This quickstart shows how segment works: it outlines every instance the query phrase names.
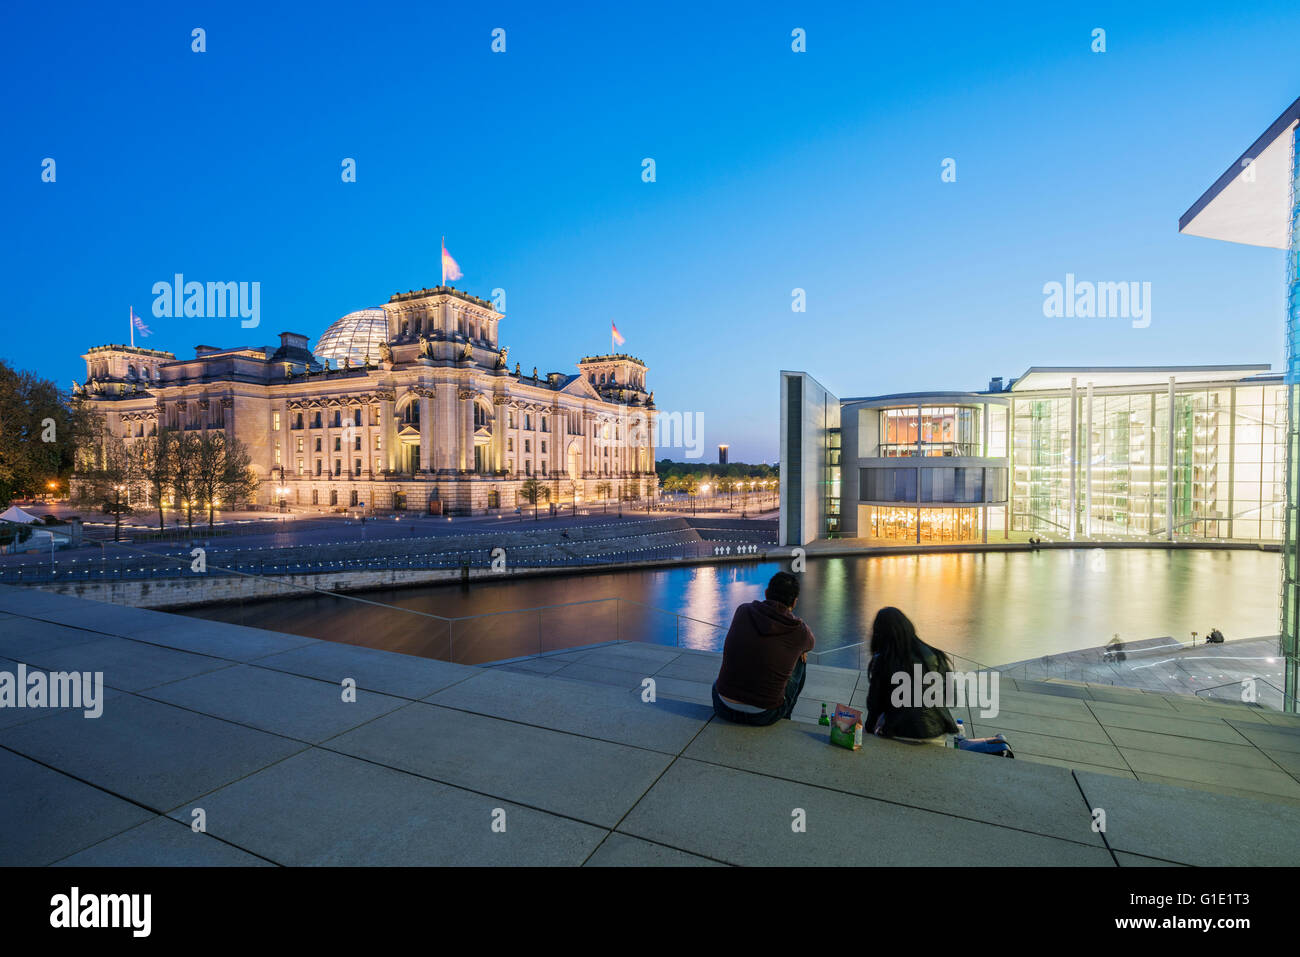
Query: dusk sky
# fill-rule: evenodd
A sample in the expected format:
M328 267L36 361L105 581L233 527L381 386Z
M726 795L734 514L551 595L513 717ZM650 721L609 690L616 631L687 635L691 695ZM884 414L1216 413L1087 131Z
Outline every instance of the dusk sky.
M194 345L266 345L284 330L316 337L338 316L439 281L439 236L465 271L456 286L486 298L501 287L508 298L500 339L525 370L573 372L579 356L609 351L611 319L627 339L622 349L645 361L660 410L704 413L705 449L729 442L733 461L775 460L779 369L804 369L840 396L986 387L990 376L1014 377L1031 365L1269 363L1279 369L1283 352L1283 253L1178 235L1177 218L1300 93L1300 6L1277 1L1241 5L1100 3L1057 14L1045 4L955 5L644 4L555 8L536 4L307 4L292 14L275 4L11 6L0 41L6 147L0 154L0 272L6 312L3 359L68 385L86 374L79 355L92 345L127 341L129 305L153 330L136 344L192 356ZM261 282L261 326L242 330L237 319L154 318L152 286L178 273L188 280ZM1139 329L1124 319L1045 319L1043 286L1070 273L1082 280L1151 282L1151 325ZM206 30L206 53L191 52L193 28ZM506 53L491 52L493 28L506 30ZM807 312L791 312L793 289L806 290ZM343 159L356 159L357 182L342 182ZM807 52L791 51L793 29L806 30ZM56 182L41 182L44 158L56 160ZM1105 29L1106 52L1092 53L1093 29ZM655 160L656 182L642 182L642 159ZM944 159L956 160L956 182L941 181Z

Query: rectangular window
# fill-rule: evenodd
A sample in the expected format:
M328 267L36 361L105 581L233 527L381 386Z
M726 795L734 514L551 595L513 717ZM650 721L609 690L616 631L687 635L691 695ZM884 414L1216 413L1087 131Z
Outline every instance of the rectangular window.
M354 450L360 451L362 447L362 440L359 435L355 437L354 446Z
M341 460L334 460L334 470L333 474L336 476L341 476Z
M514 451L513 441L513 437L508 437L507 442L507 451L512 452Z
M278 441L275 445L274 450L275 463L277 466L281 465L281 445Z
M354 473L356 476L360 476L362 471L362 460L358 458L354 460Z
M322 461L318 458L315 462L315 475L319 477L322 473Z
M298 458L297 463L297 471L299 475L304 474L305 470L304 460Z
M272 431L279 431L281 427L281 413L278 411L273 411L273 416Z
M547 451L547 443L544 439L541 443L541 451L544 455Z
M525 439L524 446L524 453L531 453L531 439Z
M334 451L341 451L341 437L336 436L334 440Z
M296 440L296 451L300 453L304 451L304 441L302 437L298 437Z

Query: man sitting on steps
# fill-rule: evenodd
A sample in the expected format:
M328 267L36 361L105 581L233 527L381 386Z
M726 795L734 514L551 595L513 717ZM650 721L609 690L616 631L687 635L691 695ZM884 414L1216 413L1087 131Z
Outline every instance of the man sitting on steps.
M737 609L725 640L720 671L712 690L713 709L719 717L736 723L765 726L790 717L805 680L807 652L814 647L814 637L807 625L792 613L799 594L799 580L790 572L777 572L768 583L764 601L748 602Z

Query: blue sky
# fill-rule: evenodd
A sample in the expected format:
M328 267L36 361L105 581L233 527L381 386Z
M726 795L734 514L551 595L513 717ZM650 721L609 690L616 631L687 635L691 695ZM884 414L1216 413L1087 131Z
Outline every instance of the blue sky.
M1177 235L1177 218L1300 92L1300 9L1294 4L1094 4L1056 13L1043 4L973 5L703 5L363 4L218 4L9 8L0 40L7 149L0 151L0 268L7 360L67 384L83 377L86 346L125 340L132 303L155 332L141 344L191 356L194 344L263 345L287 329L315 337L338 316L437 281L440 234L466 274L456 285L486 298L498 286L508 294L502 341L526 370L571 371L578 356L608 350L611 319L628 339L624 348L647 362L660 409L703 412L707 447L729 442L733 460L774 460L779 369L806 369L839 395L985 387L991 375L1015 376L1031 365L1282 362L1282 253ZM260 281L261 327L244 331L234 319L153 319L151 287L179 272L199 281ZM1086 280L1151 282L1151 325L1141 330L1122 319L1045 319L1042 286L1069 273ZM207 53L190 52L192 28L206 29ZM341 182L343 158L356 158L357 183ZM41 183L43 158L57 160L57 182ZM793 28L807 31L807 53L790 51ZM1106 53L1091 53L1091 31L1106 29ZM806 289L807 312L791 312L792 289ZM506 53L491 53L491 32L506 29ZM941 182L943 159L956 159L957 182ZM655 159L657 182L642 182L642 158Z

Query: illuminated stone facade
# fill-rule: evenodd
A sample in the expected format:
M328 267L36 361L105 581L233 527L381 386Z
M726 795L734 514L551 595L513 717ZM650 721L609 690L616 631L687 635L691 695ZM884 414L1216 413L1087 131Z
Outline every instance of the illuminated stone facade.
M161 427L182 430L222 429L248 447L259 483L255 503L268 506L283 501L291 508L362 508L476 514L523 505L520 487L533 477L545 488L541 502L578 503L606 497L643 501L655 491L654 394L646 391L646 365L629 355L603 355L580 359L577 374L521 372L517 362L511 370L497 336L502 316L486 301L446 286L394 295L385 306L389 336L372 360L324 369L301 334L283 333L278 346L228 349L199 346L193 359L178 359L170 353L118 345L98 346L86 352L87 382L77 392L105 418L109 432L134 442L153 434Z

